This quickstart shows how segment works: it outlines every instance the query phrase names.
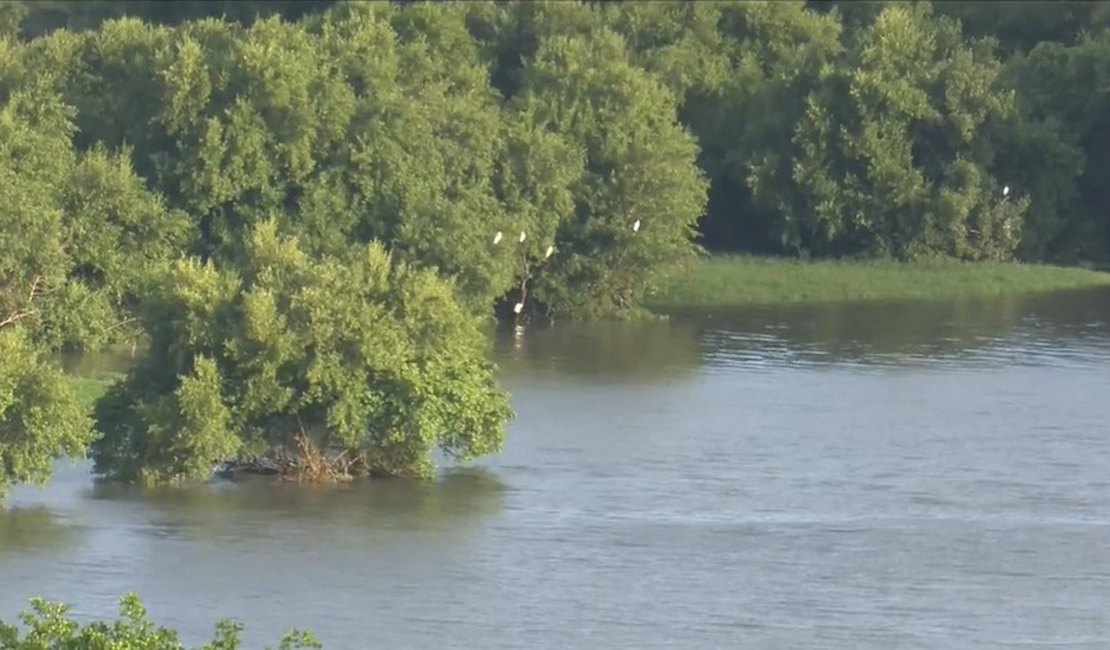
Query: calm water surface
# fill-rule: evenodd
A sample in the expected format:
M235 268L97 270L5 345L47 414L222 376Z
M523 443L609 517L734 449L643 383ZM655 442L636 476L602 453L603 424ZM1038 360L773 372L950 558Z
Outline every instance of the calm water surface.
M1046 297L935 304L831 305L678 315L671 323L572 326L499 332L497 354L517 412L504 453L472 467L447 469L434 485L387 482L332 488L224 484L151 492L94 484L85 465L62 465L49 487L17 489L0 512L0 618L11 620L32 594L72 602L81 618L113 616L121 593L137 590L157 621L180 628L187 643L203 642L216 619L228 615L246 622L248 646L260 647L293 626L313 628L329 648L834 648L1110 648L1110 292L1083 292Z

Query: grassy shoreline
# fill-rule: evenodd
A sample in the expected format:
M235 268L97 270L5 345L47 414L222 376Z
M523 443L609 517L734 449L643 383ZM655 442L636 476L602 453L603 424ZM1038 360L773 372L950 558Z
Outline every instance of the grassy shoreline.
M725 255L699 259L688 272L675 277L647 298L646 307L657 310L740 306L745 305L880 299L941 299L965 296L1029 293L1110 285L1110 273L1085 269L1011 263L977 263L942 260L915 262L871 261L805 261L796 259Z
M1110 287L1110 272L1074 268L1008 263L970 263L944 260L908 263L884 261L803 261L797 259L726 255L718 255L698 259L689 271L674 278L646 300L646 308L658 311L870 299L940 299L981 295L1028 293L1102 286ZM81 404L89 409L120 375L116 372L98 372L94 376L67 373L67 379Z
M118 377L114 375L91 377L76 375L67 373L65 377L79 404L91 413L96 401L107 391Z

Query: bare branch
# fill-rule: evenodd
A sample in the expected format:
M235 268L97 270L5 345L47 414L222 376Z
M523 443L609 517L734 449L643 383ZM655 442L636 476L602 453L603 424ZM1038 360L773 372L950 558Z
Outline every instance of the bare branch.
M37 313L37 310L27 310L13 314L9 316L0 322L0 329L12 325L25 318L33 315Z
M131 318L126 318L115 323L106 329L105 332L111 332L117 329L137 322L137 318L133 317L129 317Z
M39 286L41 282L42 276L36 275L32 280L29 292L28 299L29 303L33 302L35 298L39 292Z

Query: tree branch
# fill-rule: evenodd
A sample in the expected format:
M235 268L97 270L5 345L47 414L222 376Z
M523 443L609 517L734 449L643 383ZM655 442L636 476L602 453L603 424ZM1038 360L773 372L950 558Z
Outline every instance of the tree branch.
M0 329L14 324L26 317L36 314L38 311L33 309L20 312L17 312L0 321Z
M119 321L110 326L106 328L105 333L111 332L117 329L131 324L137 322L137 318L133 317L129 317Z

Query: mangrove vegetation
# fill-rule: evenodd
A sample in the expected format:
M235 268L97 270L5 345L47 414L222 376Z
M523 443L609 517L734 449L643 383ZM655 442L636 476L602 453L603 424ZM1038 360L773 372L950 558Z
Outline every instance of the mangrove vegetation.
M575 2L529 3L129 2L7 2L0 6L0 442L0 486L47 479L54 458L92 454L97 472L116 479L167 482L201 479L219 467L248 467L328 481L362 475L429 476L435 453L466 459L499 450L511 412L487 356L486 319L621 317L653 305L743 302L750 275L760 296L813 297L803 286L848 266L724 261L696 264L705 251L940 269L954 284L987 283L1005 268L1027 289L1105 281L1105 275L1047 269L1041 265L1105 265L1110 259L1106 138L1110 133L1110 14L1101 3ZM61 374L56 355L120 343L142 349L133 368L90 407Z

